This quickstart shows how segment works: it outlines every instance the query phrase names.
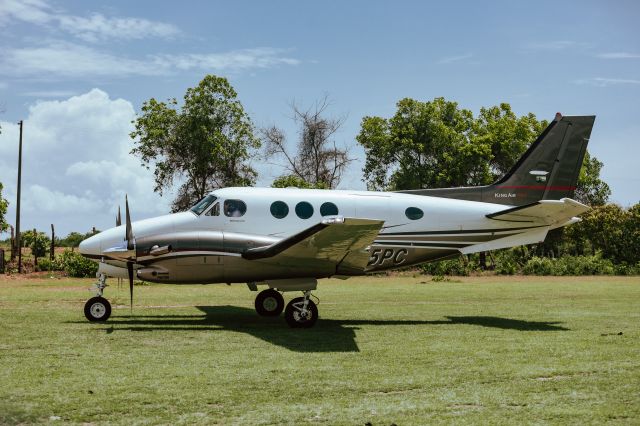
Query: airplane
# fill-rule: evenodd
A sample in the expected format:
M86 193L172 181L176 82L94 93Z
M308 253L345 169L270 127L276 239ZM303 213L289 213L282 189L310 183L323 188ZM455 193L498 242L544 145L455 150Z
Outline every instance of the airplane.
M317 279L333 277L345 278L473 253L542 242L550 230L579 222L578 215L590 209L572 198L596 116L563 116L559 113L505 176L490 186L409 190L393 192L239 187L217 189L208 194L187 211L132 222L127 198L124 226L118 211L116 226L84 240L79 248L82 255L99 263L95 296L85 303L84 314L89 321L107 321L112 308L103 295L107 277L128 278L132 305L134 279L155 283L187 284L192 283L246 283L250 290L257 291L259 286L267 286L255 298L255 309L260 316L279 316L283 310L286 323L292 328L311 328L318 320L318 309L311 292L317 289ZM294 298L285 306L283 292L301 291L303 296Z

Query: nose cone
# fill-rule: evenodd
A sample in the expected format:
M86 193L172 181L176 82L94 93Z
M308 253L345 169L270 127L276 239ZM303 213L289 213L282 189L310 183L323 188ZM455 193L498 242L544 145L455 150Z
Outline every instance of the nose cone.
M101 255L101 239L100 234L91 237L82 241L79 246L79 250L82 255L89 258L99 258Z

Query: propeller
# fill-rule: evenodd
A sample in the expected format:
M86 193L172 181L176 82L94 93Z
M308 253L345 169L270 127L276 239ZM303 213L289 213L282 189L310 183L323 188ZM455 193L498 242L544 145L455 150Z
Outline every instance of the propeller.
M126 228L125 239L127 242L127 251L133 251L133 259L135 259L135 238L133 234L127 195L125 197L125 218ZM132 311L133 298L134 276L134 272L133 267L134 263L129 257L127 260L127 269L129 281L130 297L130 307Z
M120 206L118 206L118 213L116 217L116 226L120 226L122 225L122 221L121 214Z

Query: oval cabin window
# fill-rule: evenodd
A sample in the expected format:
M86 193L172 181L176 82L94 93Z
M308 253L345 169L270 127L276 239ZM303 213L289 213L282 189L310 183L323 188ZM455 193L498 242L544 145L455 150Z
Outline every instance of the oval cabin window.
M422 218L424 214L422 210L418 208L414 207L410 207L405 210L405 214L408 219L413 220L417 220Z
M295 210L297 216L302 219L306 219L310 218L313 214L313 208L311 204L303 201L304 202L300 202L296 205Z
M276 201L271 204L270 211L272 215L273 216L278 219L282 219L288 215L289 211L288 205L282 201Z
M337 206L333 203L329 202L326 202L322 204L320 208L320 212L321 216L325 216L338 215L338 210Z

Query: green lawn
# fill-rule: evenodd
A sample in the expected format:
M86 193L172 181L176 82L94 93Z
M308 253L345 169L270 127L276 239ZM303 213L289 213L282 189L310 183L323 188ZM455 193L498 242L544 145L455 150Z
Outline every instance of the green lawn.
M398 425L434 423L478 424L497 423L640 423L640 277L488 277L462 278L455 282L431 282L428 277L377 277L322 281L316 294L321 298L319 321L313 330L290 330L282 318L263 319L253 312L253 294L243 285L198 286L136 285L133 315L129 312L127 288L118 289L114 279L105 294L115 307L108 324L89 324L81 313L91 280L53 279L20 279L0 277L0 423L225 424L255 424L300 423Z

